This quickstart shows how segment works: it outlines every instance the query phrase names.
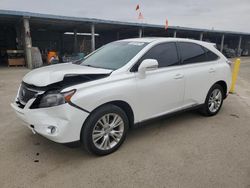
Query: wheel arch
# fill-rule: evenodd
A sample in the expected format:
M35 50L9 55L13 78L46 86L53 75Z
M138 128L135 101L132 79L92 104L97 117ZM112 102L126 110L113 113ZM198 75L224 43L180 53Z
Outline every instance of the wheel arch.
M103 106L108 104L112 104L117 106L121 108L126 114L128 118L129 122L129 127L132 128L134 124L134 113L131 107L127 102L120 100L113 100L115 101L110 101L100 105L90 112L89 116L87 118L84 122L81 129L80 136L81 141L83 139L81 138L84 125L86 121L87 121L91 114L93 112L99 108Z
M212 85L214 85L217 84L221 86L222 87L224 92L223 95L224 95L223 98L225 99L227 96L227 92L228 88L226 82L222 80L221 80L219 81L218 81Z
M131 107L127 102L120 100L116 100L114 101L108 102L102 105L111 104L115 105L121 108L126 114L128 118L129 122L129 126L130 128L133 127L134 123L134 113Z

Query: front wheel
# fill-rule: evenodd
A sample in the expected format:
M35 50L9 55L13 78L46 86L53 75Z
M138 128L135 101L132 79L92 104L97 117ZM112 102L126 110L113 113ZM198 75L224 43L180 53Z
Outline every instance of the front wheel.
M99 155L105 155L113 152L118 149L125 139L127 131L129 126L129 122L126 113L122 109L117 106L110 104L102 106L94 111L87 120L83 128L82 135L82 139L85 149L90 152Z
M219 84L215 84L215 85L211 87L207 95L205 103L201 109L202 114L206 116L212 116L217 114L221 108L221 107L223 103L223 99L224 93L223 89Z

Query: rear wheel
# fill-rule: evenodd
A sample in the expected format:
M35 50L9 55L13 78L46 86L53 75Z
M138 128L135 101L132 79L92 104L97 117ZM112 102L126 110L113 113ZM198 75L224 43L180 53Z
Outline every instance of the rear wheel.
M125 139L128 128L129 122L125 112L120 108L112 104L108 104L101 107L94 111L90 116L85 124L83 128L82 135L82 140L84 144L85 149L90 152L99 155L105 155L113 152L118 149Z
M205 103L201 109L202 114L206 116L212 116L217 114L221 108L221 107L223 103L223 99L224 93L223 89L219 84L215 84L215 85L211 87L207 95Z

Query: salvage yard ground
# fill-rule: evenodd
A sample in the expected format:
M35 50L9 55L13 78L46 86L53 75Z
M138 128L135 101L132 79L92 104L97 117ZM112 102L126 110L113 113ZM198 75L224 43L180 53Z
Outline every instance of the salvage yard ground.
M130 131L127 139L121 148L116 152L108 156L98 157L89 154L80 148L70 148L50 141L38 135L34 135L30 130L23 126L12 110L9 104L14 100L21 78L30 70L23 68L0 68L0 75L0 187L94 187L174 187L195 188L201 187L250 188L250 58L242 58L240 74L236 89L237 93L229 96L224 102L224 106L218 115L210 118L204 117L195 112L187 112L160 121L156 121L145 126Z

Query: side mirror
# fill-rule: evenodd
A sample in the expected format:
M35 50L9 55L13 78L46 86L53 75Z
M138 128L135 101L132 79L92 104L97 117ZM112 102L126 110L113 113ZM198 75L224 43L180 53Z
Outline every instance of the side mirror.
M158 68L158 61L154 59L146 59L142 61L138 69L138 72L141 74L145 74L145 72L150 70L154 70Z

